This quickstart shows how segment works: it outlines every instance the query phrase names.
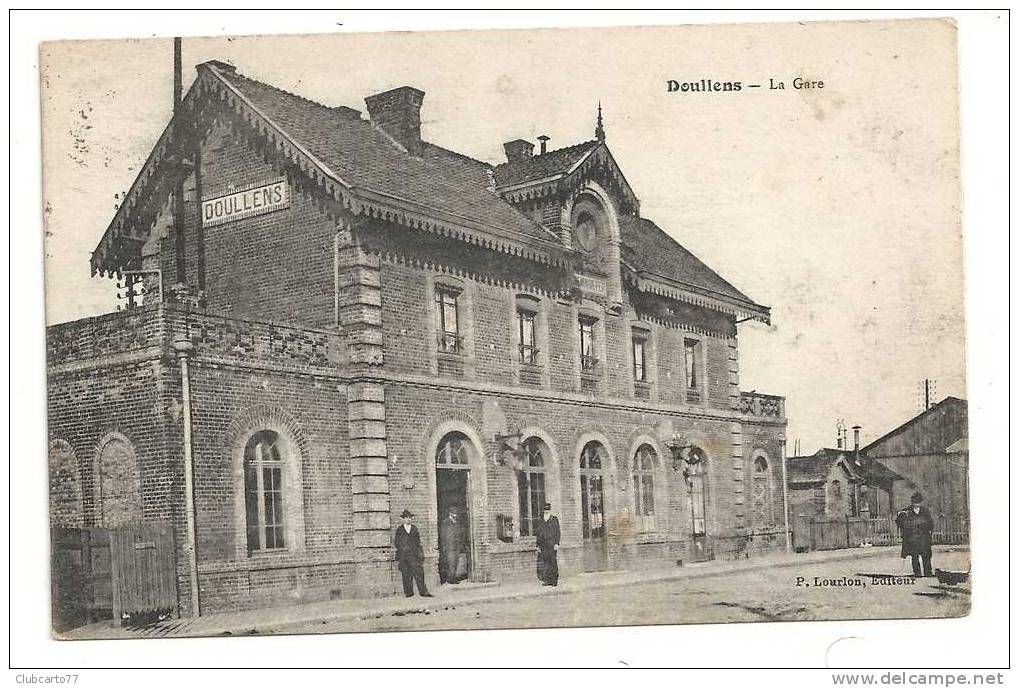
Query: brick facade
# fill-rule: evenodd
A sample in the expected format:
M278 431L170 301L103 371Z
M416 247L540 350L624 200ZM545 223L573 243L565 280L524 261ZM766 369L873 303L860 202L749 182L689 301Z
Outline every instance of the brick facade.
M203 291L185 307L170 295L178 260L171 235L149 237L150 263L162 268L163 289L159 303L48 328L51 510L54 525L102 525L96 506L97 459L113 437L119 453L108 476L137 477L138 520L171 520L177 545L177 576L181 613L192 613L185 523L189 507L194 509L201 610L211 612L321 599L394 594L400 588L389 542L403 509L417 513L431 585L437 584L438 446L450 432L467 439L462 492L470 530L471 578L478 581L534 578L534 537L521 535L516 455L497 436L539 439L545 453L545 495L562 522L561 569L568 576L595 567L620 568L668 565L701 557L735 557L781 545L781 441L785 420L782 408L747 405L740 393L735 314L700 295L685 301L643 289L638 277L625 278L616 214L638 212L628 188L605 160L575 189L520 208L555 229L547 240L573 252L569 209L576 200L604 211L608 230L580 262L543 262L459 235L425 232L426 223L340 204L316 174L277 149L278 140L225 107L196 143L195 166L184 178L185 281L191 292ZM291 200L287 208L210 227L199 226L199 202L279 177L286 178ZM589 441L601 444L605 535L596 558L583 537L580 453ZM441 351L436 287L456 293L458 341L454 351ZM650 447L653 511L638 515L633 474L635 452ZM518 346L517 311L522 305L534 314L536 359L522 363ZM706 536L693 545L692 475L703 473ZM185 504L183 428L190 421L195 503ZM634 382L633 333L645 339L647 381ZM591 323L596 366L582 367L580 320ZM185 418L180 342L189 342L190 419ZM761 506L755 460L766 460L766 508ZM694 387L689 384L686 341L695 344ZM172 233L167 202L152 226ZM262 543L263 525L282 545ZM273 449L251 448L262 435ZM705 457L694 470L691 456Z

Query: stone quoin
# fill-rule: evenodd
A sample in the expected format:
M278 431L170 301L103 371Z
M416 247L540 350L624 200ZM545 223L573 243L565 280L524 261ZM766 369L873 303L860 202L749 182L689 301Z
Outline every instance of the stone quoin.
M366 98L369 117L352 108L322 105L242 75L229 63L204 62L92 255L92 272L128 282L130 297L123 311L51 326L47 331L52 524L75 528L168 520L173 526L179 613L207 613L334 598L400 594L391 538L405 508L416 514L429 586L439 585L440 520L453 509L463 529L464 577L473 582L535 579L535 528L546 500L561 522L560 570L564 579L584 571L654 567L784 547L783 500L784 398L739 391L738 323L770 321L770 311L739 291L641 213L640 201L610 150L600 110L593 140L535 153L533 144L519 139L506 144L507 161L494 165L422 140L423 91L405 86ZM192 466L190 501L184 466Z

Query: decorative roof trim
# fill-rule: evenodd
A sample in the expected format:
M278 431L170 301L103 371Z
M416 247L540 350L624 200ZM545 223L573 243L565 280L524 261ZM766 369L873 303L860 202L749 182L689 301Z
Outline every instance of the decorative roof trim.
M118 240L131 240L143 243L149 238L137 230L131 235L123 234L125 227L129 226L128 220L135 208L143 191L155 175L156 167L163 162L174 137L175 120L171 117L115 213L113 218L96 247L92 252L90 260L91 274L118 275L123 267L107 265L107 258L115 252L119 258L120 250L113 244ZM196 98L204 86L200 76L182 101L181 108L193 109Z
M193 111L197 98L218 87L218 100L233 110L288 158L308 177L324 189L328 195L355 214L366 214L512 255L524 257L542 263L561 266L569 263L568 250L552 240L545 241L516 234L510 235L501 228L472 222L447 212L351 185L305 148L256 106L211 63L204 63L199 66L199 75L182 102L183 107ZM122 232L133 208L138 204L173 141L175 121L171 119L93 253L91 260L92 274L118 274L127 262L123 257L123 248L113 243L127 239L138 242L138 248L148 240L153 227L136 231L137 236L124 236Z
M639 290L664 296L686 303L719 311L737 317L746 317L770 325L770 309L766 307L755 304L731 300L724 296L700 290L688 285L682 285L674 283L666 278L646 272L638 272L635 281L635 285Z
M557 193L570 178L576 176L581 178L590 166L604 159L612 164L627 200L634 206L636 215L639 216L640 202L611 152L603 141L586 151L567 171L533 180L496 188L496 192L512 203L523 202ZM579 187L579 183L570 187Z
M478 225L469 228L470 221L405 199L400 199L356 186L355 191L360 197L353 210L358 214L395 223L404 226L461 241L488 249L550 265L563 266L570 264L565 248L548 242L546 246L541 240L515 235L511 237L494 227ZM435 215L448 215L456 220L446 221L436 219ZM491 236L494 232L504 236Z
M324 173L348 189L353 187L309 151L301 145L291 136L257 107L234 85L224 78L217 67L209 63L201 65L208 69L233 93L242 100L244 104L263 119L265 123L273 128L304 156ZM264 132L259 128L259 132Z

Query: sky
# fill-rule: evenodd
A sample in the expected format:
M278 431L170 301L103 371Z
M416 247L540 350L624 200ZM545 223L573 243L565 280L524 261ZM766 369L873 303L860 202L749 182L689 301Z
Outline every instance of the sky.
M592 138L597 104L603 107L608 145L641 202L641 211L748 296L772 308L773 325L740 324L740 388L787 397L789 452L799 439L802 454L834 444L836 420L861 425L865 444L916 414L918 385L925 377L936 381L936 398L966 396L955 30L950 21L919 21L367 34L184 39L185 88L194 80L194 65L212 58L231 62L239 72L328 105L347 105L364 111L363 97L404 84L425 90L421 131L426 140L496 164L503 160L502 142L546 134L552 149ZM114 281L89 276L89 256L112 218L117 198L129 187L171 114L172 42L168 39L48 43L41 46L47 321L53 324L115 309ZM667 81L698 82L702 79L742 82L740 92L668 92ZM825 83L821 89L794 89L796 76ZM784 82L785 89L769 89L770 80Z

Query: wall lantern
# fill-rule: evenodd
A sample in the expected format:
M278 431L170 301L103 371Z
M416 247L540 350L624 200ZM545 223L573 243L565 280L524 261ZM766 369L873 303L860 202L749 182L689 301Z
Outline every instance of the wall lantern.
M695 445L685 442L682 434L676 433L666 444L672 456L672 464L673 470L678 472L685 469L688 464L699 462L699 456L695 456L691 457L689 450Z
M515 467L522 465L524 458L524 448L521 442L522 433L519 429L514 432L502 433L495 433L493 438L497 446L495 458L495 463L500 466L504 466L511 465Z

